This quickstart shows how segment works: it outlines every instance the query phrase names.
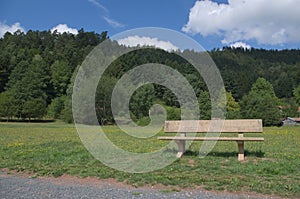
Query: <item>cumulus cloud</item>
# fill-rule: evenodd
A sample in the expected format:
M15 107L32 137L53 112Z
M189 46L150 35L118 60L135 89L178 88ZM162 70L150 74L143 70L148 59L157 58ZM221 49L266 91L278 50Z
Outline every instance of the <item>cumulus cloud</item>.
M239 41L245 41L254 40L260 44L269 44L274 45L287 43L300 42L300 38L299 34L300 30L300 5L298 0L276 0L272 1L256 0L229 0L227 4L220 4L206 0L204 1L197 1L191 9L189 15L189 19L186 25L181 29L185 32L195 34L200 34L204 36L212 35L216 34L223 37L222 44L228 44Z
M15 32L18 30L22 31L20 32L25 32L25 29L21 26L19 22L17 22L10 26L5 23L1 23L0 21L0 38L2 38L6 32L14 33Z
M230 44L231 49L232 48L240 48L247 49L251 49L251 46L243 42L236 42L232 44Z
M125 25L108 17L104 16L103 19L111 26L115 28L120 28L125 26Z
M172 42L166 41L158 40L158 38L142 37L135 35L137 36L130 36L126 38L118 40L117 42L121 45L129 46L132 47L140 45L138 46L155 46L156 48L160 48L167 51L178 50L179 48L171 43Z
M60 24L56 26L51 29L51 32L55 32L53 31L57 30L57 32L62 33L66 32L67 33L78 34L78 30L77 29L68 27L67 24Z

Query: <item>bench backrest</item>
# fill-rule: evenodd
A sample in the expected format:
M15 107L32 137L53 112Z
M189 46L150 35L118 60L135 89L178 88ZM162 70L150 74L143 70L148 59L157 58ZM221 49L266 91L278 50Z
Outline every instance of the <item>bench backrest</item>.
M262 125L262 120L260 119L240 119L238 120L187 120L169 121L165 121L164 132L170 133L173 132L189 133L202 132L212 132L233 133L231 132L238 133L245 133L249 132L254 133L261 133L263 132ZM214 125L219 127L213 127ZM196 129L194 128L197 127Z

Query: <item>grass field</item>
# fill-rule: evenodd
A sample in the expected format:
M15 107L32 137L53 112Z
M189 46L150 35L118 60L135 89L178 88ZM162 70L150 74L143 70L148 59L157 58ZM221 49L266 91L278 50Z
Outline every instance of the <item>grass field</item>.
M238 192L255 192L265 194L272 194L285 197L296 198L300 197L300 127L265 127L262 135L265 139L264 143L256 142L245 143L247 161L243 162L237 162L237 144L233 142L218 142L212 152L205 159L200 159L197 153L202 142L194 142L185 156L163 169L149 173L139 174L124 173L105 166L91 156L82 144L73 125L61 123L0 123L0 167L18 171L32 173L32 177L48 175L56 177L65 174L82 177L93 176L101 178L114 178L120 181L136 186L160 184L175 186L170 190L176 190L187 187L203 188L208 190ZM125 149L140 152L146 152L153 149L145 147L134 139L130 139L115 126L105 126L108 137L119 146ZM167 143L159 141L154 137L149 140L154 148L158 148Z

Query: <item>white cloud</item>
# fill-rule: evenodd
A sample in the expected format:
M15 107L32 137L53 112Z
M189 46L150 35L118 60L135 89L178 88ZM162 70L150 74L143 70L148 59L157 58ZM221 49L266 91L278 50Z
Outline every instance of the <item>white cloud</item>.
M189 33L198 34L205 36L216 34L223 37L222 44L229 44L238 41L244 41L255 40L260 44L269 44L274 45L287 43L300 42L300 7L299 0L275 0L271 1L259 0L229 0L227 4L218 4L214 2L206 0L207 1L197 1L190 11L189 16L189 20L182 30Z
M107 16L103 16L103 19L111 26L115 28L120 28L125 26L125 25L117 21L110 18L109 15L109 10L104 6L96 0L89 0L87 1L93 4L104 11L106 13L105 15Z
M51 29L51 32L55 32L53 31L57 30L57 32L61 33L68 32L66 33L78 34L78 30L77 29L68 27L67 24L60 24L56 26Z
M230 44L231 49L232 48L240 48L247 49L251 49L251 46L243 42L236 42L232 44Z
M0 38L2 38L6 32L14 33L15 32L18 30L22 31L20 32L25 32L25 29L21 26L19 22L17 22L10 26L5 23L1 23L0 21Z
M107 13L109 13L109 11L106 7L101 4L96 0L88 0L88 2L89 2L100 8Z
M104 16L105 17L103 17L106 22L111 26L115 28L120 28L125 26L125 25L121 23L109 18Z
M158 40L158 38L142 37L135 35L137 36L130 36L126 38L118 40L117 42L121 45L129 46L132 47L140 45L138 46L155 46L155 47L163 49L167 51L178 50L179 48L171 43L172 42L166 41Z

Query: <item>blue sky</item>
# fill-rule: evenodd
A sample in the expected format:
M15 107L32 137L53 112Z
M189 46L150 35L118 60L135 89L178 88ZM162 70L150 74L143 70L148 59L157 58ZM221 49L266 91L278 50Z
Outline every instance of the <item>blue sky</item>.
M236 45L238 46L273 49L296 48L300 48L300 8L298 0L291 0L287 1L277 0L268 1L256 0L222 0L206 1L184 0L82 0L66 0L62 1L56 0L2 0L0 3L0 36L7 31L14 31L19 28L25 31L32 30L50 30L56 27L60 24L65 24L58 27L62 30L74 31L84 27L84 31L94 31L100 33L107 30L110 36L131 29L145 27L157 27L166 28L178 31L191 37L200 43L205 49L220 48L224 46Z

